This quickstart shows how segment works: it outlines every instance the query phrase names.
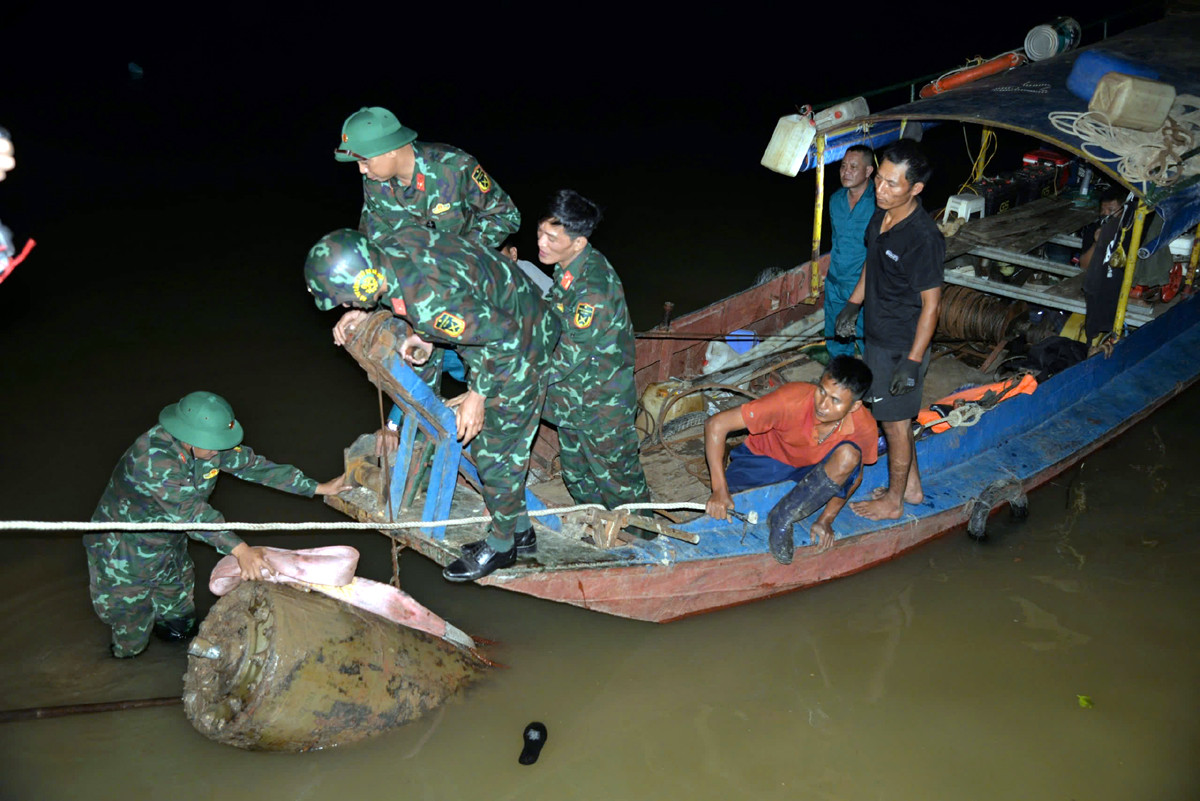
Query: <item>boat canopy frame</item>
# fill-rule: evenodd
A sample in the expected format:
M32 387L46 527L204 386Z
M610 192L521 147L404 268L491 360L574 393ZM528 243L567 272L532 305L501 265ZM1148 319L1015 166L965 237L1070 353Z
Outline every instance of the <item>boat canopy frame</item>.
M1200 49L1194 46L1200 39L1200 15L1177 15L1119 34L1089 46L1025 65L928 98L917 99L820 132L802 169L817 170L817 197L814 216L814 264L819 250L826 141L835 137L844 142L856 131L867 132L882 125L920 123L923 127L944 122L969 123L1028 135L1075 155L1131 191L1138 202L1132 242L1127 261L1123 286L1113 331L1123 331L1127 301L1137 258L1145 258L1177 238L1195 230L1200 221L1200 175L1185 176L1168 186L1129 182L1103 158L1117 159L1115 154L1093 144L1085 151L1083 139L1056 128L1049 119L1052 112L1087 112L1088 102L1069 92L1066 82L1080 54L1094 50L1123 58L1157 71L1162 80L1173 85L1178 95L1200 95ZM1142 223L1151 209L1163 217L1163 227L1155 239L1142 243ZM819 292L819 274L813 271L813 292ZM1192 249L1191 272L1195 272L1198 248Z

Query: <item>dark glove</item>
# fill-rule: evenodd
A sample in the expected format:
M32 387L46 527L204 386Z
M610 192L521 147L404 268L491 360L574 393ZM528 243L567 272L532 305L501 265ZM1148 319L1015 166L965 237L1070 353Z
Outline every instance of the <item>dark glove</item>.
M857 320L862 303L847 302L843 309L839 313L835 322L835 336L839 339L854 339L856 334Z
M892 376L890 386L890 394L896 396L908 393L916 387L921 362L915 362L905 357L897 366Z

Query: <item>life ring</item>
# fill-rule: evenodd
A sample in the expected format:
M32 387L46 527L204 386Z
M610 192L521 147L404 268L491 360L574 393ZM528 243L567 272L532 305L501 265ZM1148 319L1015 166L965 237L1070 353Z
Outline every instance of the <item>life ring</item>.
M1023 54L1017 53L1009 53L986 61L976 66L967 68L951 73L925 85L918 94L922 98L927 98L980 79L1024 64L1027 60Z

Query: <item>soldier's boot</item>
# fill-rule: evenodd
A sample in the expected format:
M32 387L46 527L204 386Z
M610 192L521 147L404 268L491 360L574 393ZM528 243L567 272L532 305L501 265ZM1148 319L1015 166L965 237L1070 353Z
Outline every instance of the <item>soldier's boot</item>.
M135 652L124 652L118 653L116 644L110 642L109 647L110 653L114 658L121 659L130 659L140 655L141 651Z
M791 564L794 555L793 526L827 504L840 491L840 486L831 480L822 467L818 466L812 470L772 508L768 516L770 536L769 543L771 554L780 564Z
M517 532L514 536L514 542L518 556L523 556L535 553L537 549L537 544L535 531L532 526L524 531ZM462 546L462 551L464 554L477 552L486 543L486 539L467 543Z
M156 620L152 631L156 637L167 642L182 642L193 638L198 630L198 621L193 617Z

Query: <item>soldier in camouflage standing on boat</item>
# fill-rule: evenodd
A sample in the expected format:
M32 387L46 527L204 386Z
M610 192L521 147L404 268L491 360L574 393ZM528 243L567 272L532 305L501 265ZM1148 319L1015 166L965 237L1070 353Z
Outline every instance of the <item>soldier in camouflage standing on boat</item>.
M222 515L207 503L221 472L305 497L335 494L345 488L341 477L319 484L292 466L274 464L240 444L244 433L227 401L211 392L195 392L161 410L158 423L135 441L119 462L91 519L99 522L224 523ZM89 569L91 598L97 615L112 628L111 653L118 658L132 657L145 650L151 633L167 641L185 640L195 632L194 565L187 551L188 536L236 557L244 580L256 580L269 570L260 553L229 531L141 531L90 534L83 538Z
M637 398L634 377L635 340L621 282L608 260L588 242L602 215L595 203L568 189L557 192L538 226L539 261L554 266L553 282L547 301L561 322L563 335L552 357L551 376L543 416L558 426L563 480L577 503L599 503L610 509L623 504L651 500L640 461L635 425Z
M424 361L413 353L415 347L430 353L433 342L454 347L469 369L466 393L447 402L457 413L459 440L473 443L472 452L483 486L483 499L493 522L486 539L464 546L462 556L443 571L449 581L472 581L515 563L517 552L534 551L537 542L525 507L525 486L531 450L546 389L546 373L559 333L558 319L546 312L536 288L507 257L474 242L423 227L407 226L387 239L371 243L362 233L343 229L323 237L309 252L304 275L318 307L327 311L345 303L355 307L344 314L335 328L335 340L341 345L369 315L364 309L385 308L408 322L412 330L400 353L410 364Z
M494 249L519 229L521 216L514 202L471 155L451 146L416 141L417 132L401 124L393 113L381 107L365 107L346 118L334 157L341 162L357 162L361 174L364 200L358 230L374 242L411 225L452 233ZM454 356L439 349L417 373L437 393L444 359L446 370L457 373Z
M361 108L345 120L335 158L343 162L357 162L363 181L364 202L358 230L374 242L411 224L458 235L494 249L520 226L520 213L511 199L471 155L448 145L416 142L417 132L399 123L394 114L380 107Z

